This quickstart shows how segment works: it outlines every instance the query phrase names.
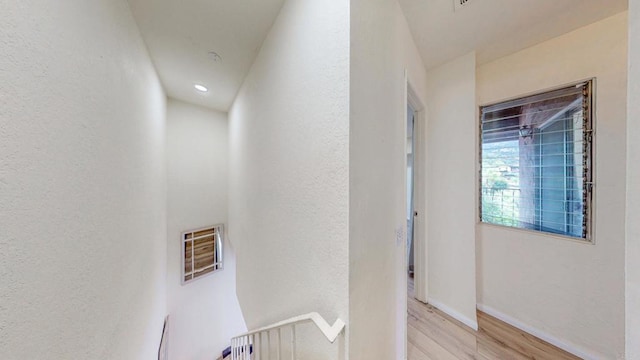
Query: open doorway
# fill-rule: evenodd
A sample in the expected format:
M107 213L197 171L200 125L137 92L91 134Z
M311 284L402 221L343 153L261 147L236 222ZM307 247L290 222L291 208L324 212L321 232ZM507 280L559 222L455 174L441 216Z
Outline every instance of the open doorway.
M405 356L410 354L412 347L409 335L409 305L416 303L423 303L427 301L427 272L425 210L426 201L425 194L426 149L423 139L425 128L425 108L406 77L407 88L404 119L405 131L403 133L405 146L403 152L405 163L404 171L405 181L405 194L406 205L403 211L403 217L405 222L406 248L402 255L402 267L397 268L406 287L402 286L403 292L399 297L402 301L404 315Z
M415 192L414 164L415 156L415 139L414 135L415 131L415 110L411 104L407 104L407 124L406 155L407 159L406 164L407 178L407 207L406 211L407 227L407 274L409 278L410 288L415 275L415 244L414 240L415 236L414 228L415 218L417 215L415 208L415 200L414 202Z
M426 203L424 190L425 186L425 163L426 155L422 135L424 131L424 107L409 83L407 81L406 114L406 139L405 144L406 170L406 207L405 211L406 225L406 260L403 270L407 277L409 289L408 296L423 302L427 302L427 260L425 215L424 211Z

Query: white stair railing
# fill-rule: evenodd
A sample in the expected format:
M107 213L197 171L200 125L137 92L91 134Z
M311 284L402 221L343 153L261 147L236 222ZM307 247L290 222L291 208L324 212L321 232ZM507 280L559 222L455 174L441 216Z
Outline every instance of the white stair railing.
M289 341L289 351L291 356L290 360L296 360L296 325L303 323L313 322L326 338L329 342L333 343L345 327L345 323L341 319L337 319L332 327L325 319L317 313L313 312L308 314L298 316L264 327L254 330L232 338L231 343L231 360L283 360L283 348L287 345L283 345L283 331L289 331L291 335ZM271 349L273 344L272 337L272 333L275 338L275 349ZM274 350L276 355L273 358Z

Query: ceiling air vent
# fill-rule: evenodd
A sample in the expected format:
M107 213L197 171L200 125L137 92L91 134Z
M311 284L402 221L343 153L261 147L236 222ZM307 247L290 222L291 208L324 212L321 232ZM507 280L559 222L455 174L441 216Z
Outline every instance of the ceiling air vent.
M472 1L470 0L454 0L454 10L457 11L461 9L467 5Z

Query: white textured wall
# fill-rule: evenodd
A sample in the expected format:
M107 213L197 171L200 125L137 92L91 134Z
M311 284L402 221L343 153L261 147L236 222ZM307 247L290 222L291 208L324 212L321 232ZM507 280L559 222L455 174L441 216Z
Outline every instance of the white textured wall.
M477 144L476 87L476 64L475 53L470 53L431 70L427 74L428 91L427 110L427 143L428 151L427 167L428 185L427 192L428 220L428 234L427 238L429 302L471 327L477 327L476 312L476 267L475 238L476 204L475 198L477 183L475 179Z
M627 212L626 217L627 221L626 264L626 355L628 360L640 360L640 221L640 165L640 119L640 71L640 0L629 0L629 61L628 86L627 143Z
M349 271L350 289L349 355L351 360L366 359L404 359L406 322L406 148L406 94L405 70L419 98L424 99L425 75L424 67L413 42L404 16L395 0L351 0L351 14L350 161L350 267Z
M227 238L224 239L223 270L181 286L181 233L211 225L227 223L228 141L227 114L169 99L167 109L167 168L168 172L167 271L167 306L170 317L170 359L210 359L220 354L223 349L230 345L230 338L247 330L236 296L235 253Z
M504 314L558 340L569 348L587 358L620 359L624 350L624 286L625 188L627 69L627 14L623 13L487 64L478 68L478 98L481 105L593 77L597 78L596 90L595 149L595 245L564 240L551 236L483 225L478 228L479 283L478 302Z
M0 199L0 358L9 360L28 359L155 359L165 316L166 246L165 97L125 0L12 1L2 0L0 6Z
M348 218L349 210L348 193L349 165L348 151L349 131L349 4L347 0L327 2L320 0L289 0L284 5L264 43L230 111L229 238L237 253L237 284L238 296L247 325L252 328L316 310L331 323L338 317L348 320Z

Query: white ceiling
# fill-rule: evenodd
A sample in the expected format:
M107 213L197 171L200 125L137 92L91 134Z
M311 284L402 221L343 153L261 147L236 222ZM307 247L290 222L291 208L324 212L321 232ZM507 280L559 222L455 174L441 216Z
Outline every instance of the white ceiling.
M284 0L129 0L137 22L166 91L170 97L224 111L229 109L271 26L279 12ZM620 12L627 8L627 0L470 0L467 6L454 13L454 0L399 0L426 67L430 68L477 49L478 62L483 63L503 56ZM201 93L194 89L195 83L209 87L209 92ZM220 61L214 61L211 50L223 57Z
M279 12L284 0L191 0L187 1L171 0L129 0L137 22L168 96L185 101L224 111L228 110L255 58L265 37ZM208 93L200 93L193 88L196 83L209 87ZM222 57L221 61L216 62L208 52L214 51Z
M484 63L501 57L618 13L627 9L627 0L469 0L469 4L454 13L454 0L399 0L410 26L412 34L427 68L431 68L476 49L479 63Z

